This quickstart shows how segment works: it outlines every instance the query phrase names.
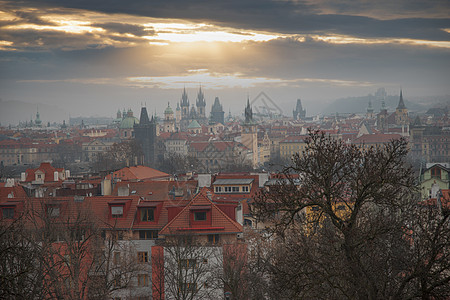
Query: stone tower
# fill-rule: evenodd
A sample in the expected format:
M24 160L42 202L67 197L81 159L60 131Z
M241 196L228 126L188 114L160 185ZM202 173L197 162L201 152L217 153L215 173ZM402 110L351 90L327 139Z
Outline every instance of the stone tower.
M156 160L156 123L155 118L149 119L146 107L142 107L141 112L139 124L134 124L134 136L137 142L141 145L144 156L144 164L148 166L154 167Z
M204 96L204 94L200 86L199 91L197 96L196 105L197 117L197 121L201 124L206 124L207 119L205 109L206 111L206 102Z
M213 105L212 106L211 110L210 123L213 124L219 123L224 124L224 113L223 108L220 102L218 97L216 97Z
M396 125L408 125L409 121L408 116L408 111L404 103L404 101L402 95L402 90L400 90L400 94L398 106L397 106L395 114L395 121Z
M249 99L247 99L247 105L245 109L245 120L242 124L241 137L241 143L250 150L252 151L252 164L253 168L256 168L259 162L258 157L258 151L257 128L257 123L253 121L253 116L252 109L249 102Z

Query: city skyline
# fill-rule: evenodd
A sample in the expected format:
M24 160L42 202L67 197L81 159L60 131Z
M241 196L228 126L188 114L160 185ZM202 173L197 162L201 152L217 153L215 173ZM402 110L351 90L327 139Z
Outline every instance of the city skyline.
M169 100L173 108L180 99L183 87L187 88L190 99L195 100L197 90L200 85L204 88L208 114L215 97L219 97L226 113L242 111L248 94L252 100L263 90L289 113L299 97L311 113L318 113L320 108L341 97L366 95L384 86L389 94L396 95L402 87L406 99L450 94L448 83L450 64L450 31L449 6L446 1L416 1L412 4L408 1L370 3L365 1L254 1L217 3L198 1L151 1L134 1L128 5L107 1L40 1L0 1L0 100L5 101L17 101L57 107L74 115L113 115L118 108L131 107L136 112L141 103L146 103L149 111L161 113Z

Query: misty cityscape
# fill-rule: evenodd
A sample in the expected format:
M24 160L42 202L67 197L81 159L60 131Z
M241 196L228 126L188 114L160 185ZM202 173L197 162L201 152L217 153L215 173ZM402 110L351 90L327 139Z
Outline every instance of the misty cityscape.
M450 5L445 1L376 1L229 1L223 2L134 0L127 3L104 1L0 0L0 299L236 299L450 299L450 50Z

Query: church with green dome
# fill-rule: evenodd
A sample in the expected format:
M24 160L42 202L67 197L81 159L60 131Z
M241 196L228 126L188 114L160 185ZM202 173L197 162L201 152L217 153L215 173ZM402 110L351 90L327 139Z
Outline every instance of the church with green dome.
M134 125L140 124L139 123L139 119L133 116L133 111L129 108L127 112L123 111L122 116L122 118L119 123L120 115L119 117L120 111L118 111L117 117L115 121L118 125L119 129L119 135L121 139L129 139L133 137L133 131Z

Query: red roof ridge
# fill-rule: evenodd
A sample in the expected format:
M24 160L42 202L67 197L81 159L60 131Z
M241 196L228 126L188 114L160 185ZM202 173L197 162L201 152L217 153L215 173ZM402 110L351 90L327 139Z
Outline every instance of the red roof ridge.
M167 224L160 231L161 234L164 235L163 231L164 231L172 225L172 224L177 218L179 216L191 207L193 203L198 199L196 198L202 197L212 204L212 209L213 207L218 211L237 229L237 232L242 232L242 228L239 228L241 225L235 221L234 221L229 217L219 208L208 198L207 193L210 190L204 186L181 211Z

